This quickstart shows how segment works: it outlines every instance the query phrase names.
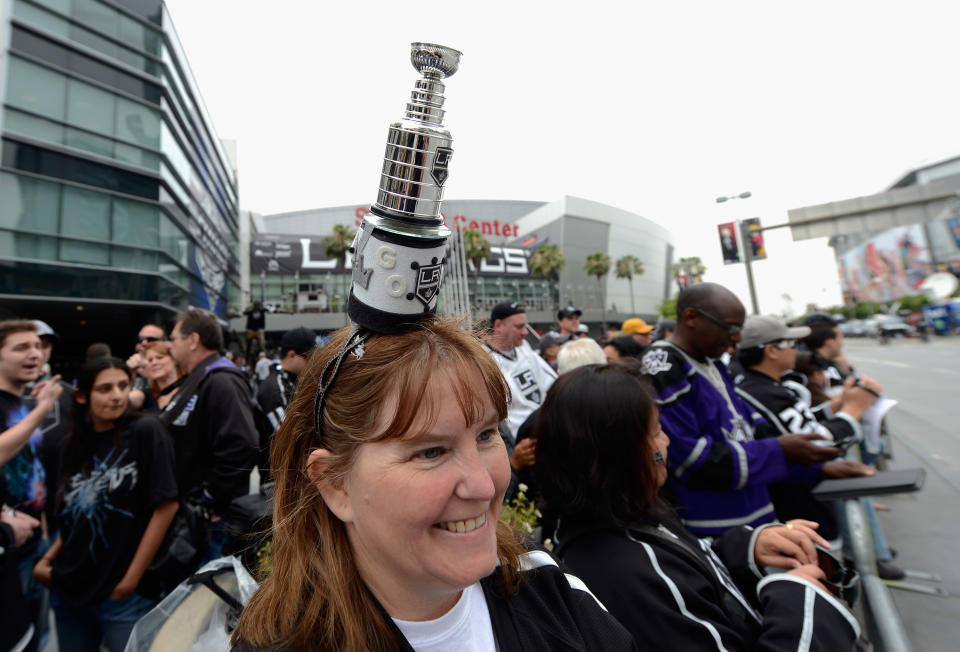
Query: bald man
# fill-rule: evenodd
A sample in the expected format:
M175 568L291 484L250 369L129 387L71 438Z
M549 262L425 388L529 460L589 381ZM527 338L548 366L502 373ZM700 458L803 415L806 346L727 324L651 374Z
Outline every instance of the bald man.
M642 359L643 369L652 379L662 427L671 439L667 463L680 518L688 529L701 536L718 535L733 527L761 525L776 519L766 484L789 481L812 486L820 477L823 463L841 454L840 449L813 444L820 434L780 434L736 394L733 379L719 358L727 349L738 344L745 317L744 306L734 294L718 284L700 283L685 289L678 298L676 331L668 338L654 343Z

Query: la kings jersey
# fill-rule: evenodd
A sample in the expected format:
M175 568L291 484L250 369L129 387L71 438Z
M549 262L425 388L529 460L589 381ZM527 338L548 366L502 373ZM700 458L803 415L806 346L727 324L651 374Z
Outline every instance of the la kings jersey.
M508 352L501 352L487 345L488 350L503 374L509 388L511 396L508 408L507 424L514 439L520 426L532 411L540 407L550 387L557 378L556 372L525 342Z
M766 420L777 428L780 434L797 433L817 433L829 439L841 440L852 435L862 439L862 431L859 422L849 415L841 412L822 422L818 421L811 409L809 390L800 383L788 376L778 381L762 373L748 369L738 381L736 393L761 414Z
M658 341L649 348L642 359L643 371L651 380L663 430L671 439L667 461L669 482L676 496L677 512L687 529L701 536L717 535L733 527L744 525L756 526L774 519L774 508L767 490L767 483L796 480L812 486L819 471L788 463L778 442L767 434L777 434L760 414L735 393L734 383L725 366L714 360L698 361L670 341Z

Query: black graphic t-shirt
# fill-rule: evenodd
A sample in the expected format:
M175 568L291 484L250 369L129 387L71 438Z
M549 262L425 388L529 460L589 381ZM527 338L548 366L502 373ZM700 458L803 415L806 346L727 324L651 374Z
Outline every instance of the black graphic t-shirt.
M74 386L61 380L62 394L38 427L42 432L42 438L38 451L45 475L47 496L45 512L48 520L52 523L56 515L54 511L55 506L53 498L59 485L58 471L60 459L60 447L71 426ZM30 395L36 383L50 379L47 375L25 386L21 399L28 410L34 409L38 403Z
M29 514L39 519L47 501L46 475L40 456L40 449L43 436L42 431L38 428L15 457L4 465L0 485L0 496L5 504ZM19 397L0 389L0 430L6 430L16 425L29 414L30 410Z
M106 598L126 573L154 510L160 503L177 497L173 443L160 422L152 417L143 417L123 426L119 434L119 443L115 444L116 430L85 435L95 438L92 459L86 461L81 470L65 478L59 521L63 545L53 564L53 585L75 607L98 603Z

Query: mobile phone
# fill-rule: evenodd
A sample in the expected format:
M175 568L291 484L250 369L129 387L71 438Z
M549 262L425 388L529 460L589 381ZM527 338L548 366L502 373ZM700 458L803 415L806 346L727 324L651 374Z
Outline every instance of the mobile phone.
M835 447L845 450L857 442L859 440L854 436L849 436L835 441L831 443Z

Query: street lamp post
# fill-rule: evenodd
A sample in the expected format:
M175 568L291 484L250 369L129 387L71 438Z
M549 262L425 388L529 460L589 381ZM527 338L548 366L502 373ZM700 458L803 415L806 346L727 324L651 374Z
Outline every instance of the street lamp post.
M742 246L749 291L751 300L753 314L758 315L759 311L754 278L752 270L752 246L749 231L744 221L737 219L736 224ZM716 203L722 203L738 199L746 199L752 196L751 191L744 191L737 195L727 196L721 196L716 198Z

